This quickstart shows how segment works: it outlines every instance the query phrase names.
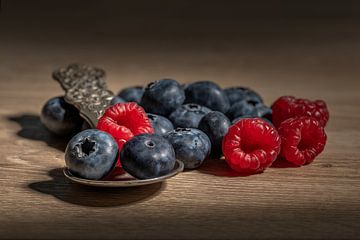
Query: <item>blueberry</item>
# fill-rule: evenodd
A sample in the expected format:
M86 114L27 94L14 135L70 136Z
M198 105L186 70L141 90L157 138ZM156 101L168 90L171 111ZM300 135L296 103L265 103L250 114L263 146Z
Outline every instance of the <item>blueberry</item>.
M193 169L199 167L208 156L209 156L211 148L211 143L207 135L201 131L197 129L191 128L178 128L170 132L165 135L165 138L169 140L175 150L176 158L180 160L184 163L184 167L188 169Z
M139 104L143 95L144 91L144 88L140 86L136 86L134 87L129 87L122 90L118 93L118 96L125 100L127 102L135 102Z
M262 104L257 104L256 107L256 111L257 117L261 117L259 118L267 119L270 123L272 120L272 110L271 108L266 106Z
M75 133L79 131L84 120L80 117L79 112L75 107L70 104L66 103L63 97L54 97L46 102L42 109L40 119L43 125L50 131L58 135L63 136L70 135Z
M231 106L229 110L226 114L230 120L232 120L238 117L246 115L249 116L256 117L257 115L256 108L256 104L257 106L258 102L243 100L239 102L238 102Z
M110 103L110 105L114 105L118 103L122 103L127 102L125 100L118 96L114 96Z
M229 119L222 113L217 111L213 111L205 115L201 120L199 124L199 129L203 131L209 138L211 142L212 147L211 152L211 156L215 158L218 158L222 156L222 140L225 135L226 135L231 124Z
M196 82L188 85L185 89L185 97L186 95L185 103L195 103L209 108L215 111L219 111L225 113L229 110L230 104L228 99L224 91L216 84L212 82L208 81L199 81L201 82Z
M147 115L151 123L151 124L155 131L155 134L162 135L174 129L174 127L170 120L162 116L154 114L148 113Z
M265 118L271 121L272 116L272 112L271 108L268 107L261 103L259 103L249 100L243 100L239 102L238 102L233 105L232 105L227 114L228 117L232 120L233 120L239 117L245 117L243 116L250 117L256 117Z
M104 177L115 167L118 157L118 146L113 137L107 133L96 129L88 129L77 134L70 140L65 151L65 159L66 165L72 173L73 173L77 176L88 179L98 180Z
M169 119L171 120L175 127L181 127L198 128L198 125L200 121L203 116L211 111L211 110L206 107L198 105L199 104L185 104L180 107L170 114Z
M144 108L146 112L152 113L160 115L167 116L176 109L183 104L185 98L184 91L177 81L170 79L165 79L156 81L149 84L145 89L140 105Z
M124 144L121 154L120 158L123 169L131 175L135 177L140 179L144 179L153 178L168 174L174 168L176 160L175 155L174 149L169 141L158 135L154 134L142 134L134 137L130 140Z
M240 101L247 100L245 101L250 101L259 103L263 103L263 100L259 94L253 90L249 88L241 87L229 87L231 88L226 88L224 91L228 98L230 102L230 105L232 105Z
M184 84L181 84L182 89L184 89L185 90L188 86L190 84L186 83L182 83Z

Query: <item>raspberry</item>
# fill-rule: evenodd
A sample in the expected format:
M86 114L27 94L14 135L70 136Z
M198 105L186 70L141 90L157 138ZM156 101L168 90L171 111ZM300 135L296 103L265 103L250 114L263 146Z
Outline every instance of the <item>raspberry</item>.
M97 129L110 133L114 138L118 144L120 152L121 151L123 144L135 136L144 133L154 133L152 126L144 110L138 105L134 102L128 102L126 103L119 103L111 106L106 109L104 114L99 120L97 125Z
M239 121L230 127L228 133L224 136L222 147L225 158L230 167L236 171L243 173L254 173L263 171L273 163L280 151L281 140L275 128L265 121L259 118L246 118Z
M282 122L278 130L279 134L281 137L281 151L280 155L285 159L290 162L298 166L300 166L312 162L316 156L320 154L324 149L327 137L323 127L321 125L316 119L309 117L297 117L288 119L286 121Z
M287 119L294 117L306 116L315 118L324 127L329 119L329 113L325 102L321 100L312 101L305 99L298 99L292 96L283 96L278 99L273 103L272 108L272 120L275 126L279 127L281 123Z

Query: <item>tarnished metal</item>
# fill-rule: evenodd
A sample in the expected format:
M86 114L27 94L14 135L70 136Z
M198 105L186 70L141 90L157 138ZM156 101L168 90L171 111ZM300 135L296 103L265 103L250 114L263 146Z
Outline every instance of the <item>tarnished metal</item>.
M111 101L114 96L112 92L107 89L105 78L105 71L99 68L76 64L71 64L65 68L61 68L53 72L53 78L60 83L65 92L64 100L74 106L80 111L80 115L87 121L92 128L96 127L98 120L103 114L105 110L110 104ZM80 178L73 175L67 167L64 168L63 172L66 177L72 181L81 184L99 187L133 187L157 183L165 180L183 171L184 165L181 161L177 160L174 168L167 175L149 179L137 179L127 174L117 175L111 179L107 180L92 180Z
M105 78L106 75L104 70L100 68L77 64L71 64L65 68L61 68L53 72L53 78L60 83L65 92L65 96L64 97L65 101L75 106L80 111L80 115L87 121L92 128L96 127L98 120L103 114L107 106L109 106L114 94L107 89Z
M117 175L113 178L108 180L91 180L77 177L73 175L69 169L65 167L63 170L65 177L74 182L85 185L97 187L104 187L108 188L115 187L135 187L157 183L164 181L169 178L173 177L183 171L185 165L180 160L176 160L174 168L168 174L158 177L147 179L137 179L126 173L121 175Z

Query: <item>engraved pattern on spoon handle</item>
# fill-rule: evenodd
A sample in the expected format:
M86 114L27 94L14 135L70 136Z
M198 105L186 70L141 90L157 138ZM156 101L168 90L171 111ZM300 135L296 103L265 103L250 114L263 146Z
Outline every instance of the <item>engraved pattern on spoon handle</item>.
M98 120L98 118L102 116L107 106L109 106L111 101L114 96L112 92L106 89L105 75L105 71L101 69L77 64L72 64L65 68L54 71L53 78L60 83L60 84L65 91L65 101L75 106L80 111L80 115L87 121L92 128L96 127Z
M75 63L69 65L65 68L61 68L53 72L52 76L55 80L59 82L62 88L66 91L66 90L77 86L81 88L92 86L97 86L97 87L106 89L106 81L105 83L106 74L104 70L100 68L77 64Z
M72 104L79 109L81 116L86 119L92 128L96 127L98 120L103 114L105 109L109 106L111 101L113 97L113 93L111 91L99 88L89 90L87 89L72 88L66 93L65 98L66 101Z

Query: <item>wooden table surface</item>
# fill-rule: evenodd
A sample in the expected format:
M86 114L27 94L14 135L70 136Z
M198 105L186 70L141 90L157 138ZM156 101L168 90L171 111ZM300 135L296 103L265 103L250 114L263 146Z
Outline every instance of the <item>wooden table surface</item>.
M70 239L193 239L278 238L291 239L307 238L314 239L356 239L360 238L360 68L360 42L359 23L350 19L248 19L235 21L221 16L204 18L191 15L185 26L181 15L152 18L151 13L138 19L123 11L121 20L96 17L96 10L87 16L78 6L66 14L69 19L78 19L76 23L63 22L59 12L32 14L30 6L17 7L4 0L0 20L0 238ZM43 104L51 97L62 94L60 87L51 78L51 72L56 68L73 62L79 62L102 67L107 71L108 86L115 92L124 87L145 83L159 78L172 77L184 83L207 78L216 81L223 87L243 85L252 87L262 94L267 104L271 104L278 96L289 94L312 99L324 99L328 104L331 116L327 128L328 140L325 150L311 165L295 168L277 164L261 174L243 177L232 172L223 161L210 160L197 170L185 172L161 184L125 189L97 189L74 184L65 179L61 171L64 161L64 149L68 140L57 138L46 131L39 121L39 113ZM101 5L101 11L112 9Z

